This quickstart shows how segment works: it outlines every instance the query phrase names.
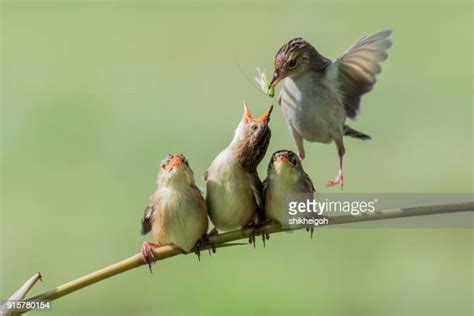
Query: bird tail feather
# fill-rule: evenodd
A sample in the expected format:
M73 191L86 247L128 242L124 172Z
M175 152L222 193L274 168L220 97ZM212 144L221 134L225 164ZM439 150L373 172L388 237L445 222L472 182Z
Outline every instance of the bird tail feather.
M347 136L348 136L362 140L370 140L371 138L370 136L359 131L353 129L347 125L344 125L344 135Z

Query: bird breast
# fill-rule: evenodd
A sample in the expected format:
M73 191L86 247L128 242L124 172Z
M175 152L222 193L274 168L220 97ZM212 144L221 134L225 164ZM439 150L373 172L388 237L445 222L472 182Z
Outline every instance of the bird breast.
M226 231L240 228L250 222L254 217L256 213L256 202L253 193L250 180L250 175L239 166L233 156L231 151L227 149L220 154L215 159L208 170L206 186L207 192L206 201L210 218L214 225L220 230Z
M285 78L283 84L280 94L280 104L282 108L283 114L288 124L308 141L326 143L332 141L332 134L337 133L341 134L345 119L344 109L336 95L327 85L323 76L313 71L306 71L306 72Z
M156 213L152 227L152 232L155 239L162 245L173 244L186 251L191 250L202 235L206 233L208 228L208 222L207 211L204 199L198 189L190 186L186 188L178 188L168 187L160 188L158 193L160 198L156 207Z
M288 215L288 204L293 197L292 196L303 192L298 192L294 189L297 187L298 176L292 173L283 171L281 174L272 174L268 180L268 186L265 193L265 213L266 217L274 221L281 223L287 219Z

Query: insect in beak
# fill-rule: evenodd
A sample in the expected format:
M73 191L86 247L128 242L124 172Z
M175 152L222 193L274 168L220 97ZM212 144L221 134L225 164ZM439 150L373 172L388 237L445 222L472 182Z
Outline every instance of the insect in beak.
M275 70L269 85L270 87L274 87L279 83L281 79L279 74L278 71L279 70Z

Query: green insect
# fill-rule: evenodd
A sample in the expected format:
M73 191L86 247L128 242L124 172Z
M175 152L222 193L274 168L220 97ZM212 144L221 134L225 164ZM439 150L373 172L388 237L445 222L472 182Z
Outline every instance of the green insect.
M264 70L260 70L259 66L258 68L257 66L257 76L255 79L257 83L263 92L268 96L272 98L273 98L275 94L274 87L270 87L270 83Z

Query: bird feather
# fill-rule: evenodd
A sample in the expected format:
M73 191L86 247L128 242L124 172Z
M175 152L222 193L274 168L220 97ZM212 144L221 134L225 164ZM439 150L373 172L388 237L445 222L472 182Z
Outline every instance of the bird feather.
M390 48L392 44L390 38L391 30L385 30L372 35L363 37L358 41L348 50L333 62L327 69L328 79L329 85L333 87L341 101L348 117L352 119L356 117L360 107L360 102L361 96L371 90L376 82L376 75L381 72L380 62L384 61L388 57L386 50Z

